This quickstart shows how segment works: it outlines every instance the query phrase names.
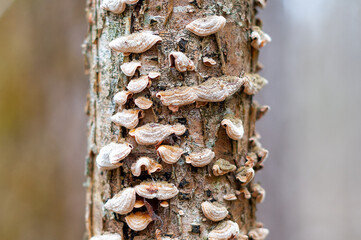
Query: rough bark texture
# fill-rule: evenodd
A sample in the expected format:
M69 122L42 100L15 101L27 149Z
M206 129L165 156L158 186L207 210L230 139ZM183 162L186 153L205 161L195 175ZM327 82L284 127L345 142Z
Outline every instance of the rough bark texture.
M255 218L256 203L254 198L244 199L240 194L237 201L224 201L222 195L240 190L240 185L232 174L216 177L211 173L212 163L205 167L197 168L185 163L184 156L177 164L169 165L160 161L164 170L151 176L145 174L138 177L131 176L130 166L139 156L146 156L158 159L154 146L145 146L137 145L133 138L128 135L128 130L118 127L111 123L110 118L117 110L112 98L117 92L124 90L129 80L120 70L121 64L138 58L142 63L139 74L144 75L151 71L161 71L161 78L152 82L152 86L136 96L147 96L154 102L153 107L145 111L145 118L141 119L139 126L151 122L167 124L183 123L188 129L185 135L178 137L172 136L166 140L170 144L174 143L180 145L190 154L195 147L211 147L216 154L216 159L225 158L239 167L243 165L249 148L249 138L255 135L256 108L252 102L252 97L239 91L221 103L211 103L197 109L195 104L182 107L174 114L155 97L157 92L177 86L189 86L201 83L210 77L218 77L224 75L236 76L255 71L257 54L251 47L249 38L251 26L255 23L255 13L253 0L206 0L196 1L180 0L140 1L135 5L128 5L124 13L114 14L100 9L100 0L88 0L87 12L90 26L89 33L84 46L90 77L90 89L87 110L89 117L89 155L87 159L87 180L88 187L86 220L88 237L106 232L116 232L124 235L124 239L155 239L155 229L160 229L163 236L182 239L206 239L208 233L218 224L205 219L200 206L203 201L216 200L229 208L229 219L238 223L241 231L245 234L256 225ZM103 209L103 203L125 187L135 185L146 179L161 180L173 183L177 186L180 192L176 197L170 199L168 208L158 207L160 202L150 201L160 220L154 221L144 231L134 232L128 228L124 220L125 215L118 215ZM140 31L148 29L159 34L164 41L142 54L132 54L128 57L110 50L107 43L120 36ZM109 171L100 171L95 164L95 159L101 147L112 142L116 142L123 138L134 146L132 153L125 159L122 167ZM227 18L227 24L220 34L200 38L184 29L190 21L209 15L219 15ZM224 128L219 126L223 116L230 111L243 120L245 133L241 141L233 141L228 137ZM168 54L174 50L183 52L192 59L196 66L196 71L181 73L169 67ZM217 66L206 67L201 61L204 56L213 57L217 62ZM127 109L136 108L132 100L125 105ZM185 215L178 214L181 209Z

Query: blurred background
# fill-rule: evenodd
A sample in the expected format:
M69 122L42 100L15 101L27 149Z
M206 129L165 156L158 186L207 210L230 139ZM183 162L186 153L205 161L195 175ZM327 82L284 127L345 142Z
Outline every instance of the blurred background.
M257 125L264 146L270 150L270 155L263 170L256 176L267 192L266 201L259 206L258 217L271 231L268 240L340 239L359 240L361 235L361 206L360 175L361 163L357 152L361 146L361 87L361 26L361 0L268 0L268 8L259 12L264 24L264 30L272 36L273 42L261 50L261 61L265 67L261 74L271 82L255 98L262 104L271 105L271 110ZM64 0L60 1L34 0L0 0L0 215L0 240L81 239L84 231L84 213L85 191L83 187L84 157L86 153L86 117L83 110L85 105L88 82L83 70L83 59L80 46L87 30L84 11L85 1Z

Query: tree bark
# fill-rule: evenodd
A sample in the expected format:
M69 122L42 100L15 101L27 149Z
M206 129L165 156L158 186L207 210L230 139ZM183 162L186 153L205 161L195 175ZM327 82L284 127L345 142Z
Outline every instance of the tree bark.
M251 47L250 40L251 27L256 24L254 4L253 0L180 0L140 1L134 5L128 5L122 14L114 14L100 9L100 0L87 0L87 14L89 22L89 32L84 45L84 52L90 78L90 88L86 110L89 116L89 135L88 139L89 153L86 166L87 188L86 224L88 238L107 232L115 232L120 234L126 239L156 239L156 229L163 237L167 236L173 239L207 239L207 234L218 224L205 218L200 207L203 201L217 201L228 208L229 214L228 219L238 223L241 232L245 234L257 226L255 213L256 209L256 198L246 199L240 191L242 187L233 174L214 176L212 172L212 166L215 160L222 158L228 160L239 168L244 165L246 156L250 149L250 138L255 136L255 123L258 109L251 96L244 93L242 89L222 102L209 103L205 106L197 108L195 104L180 107L179 111L173 113L156 98L156 93L177 86L191 86L200 84L210 77L235 76L255 72L258 52ZM130 78L125 76L120 69L121 64L136 59L140 60L142 64L138 75L145 75L152 71L157 71L161 73L160 79L153 81L152 86L136 96L145 96L153 100L153 106L145 112L145 117L139 121L138 127L151 122L166 124L183 123L187 128L186 134L179 137L172 136L166 141L176 143L182 146L189 155L195 147L205 147L213 149L217 157L208 166L196 168L185 162L185 155L176 163L172 165L162 162L157 155L154 146L142 146L137 144L125 128L120 128L110 122L110 117L118 111L112 97L119 91L125 90ZM138 184L143 180L166 181L174 184L179 190L179 195L169 200L169 208L158 207L160 202L151 201L151 205L159 219L150 223L146 229L140 232L132 231L125 222L124 216L103 209L103 205L107 200L126 187ZM108 47L108 43L117 37L149 29L162 37L163 41L144 53L127 56L113 51ZM123 138L134 146L132 153L123 161L123 166L114 170L100 171L96 166L95 159L101 148L111 142L117 142ZM228 22L220 33L204 37L199 37L185 30L185 26L193 20L210 15L224 16ZM135 178L130 171L130 167L140 155L159 160L163 167L162 171L149 175L145 174ZM244 135L240 141L231 140L224 129L220 124L225 114L231 112L243 121ZM169 67L168 54L172 51L182 51L196 64L196 71L181 73ZM205 56L214 58L218 64L211 67L205 66L201 59ZM236 201L227 201L222 198L226 193L234 193L238 196ZM136 108L132 100L125 105L126 109ZM251 183L246 188L251 192Z

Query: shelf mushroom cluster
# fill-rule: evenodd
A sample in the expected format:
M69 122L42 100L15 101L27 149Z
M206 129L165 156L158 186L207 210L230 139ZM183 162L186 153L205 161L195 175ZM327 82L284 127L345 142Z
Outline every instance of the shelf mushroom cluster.
M145 116L145 111L153 106L153 101L143 96L136 96L151 86L152 82L162 76L159 72L153 72L133 78L142 66L140 61L135 60L121 64L120 69L130 79L126 89L115 94L113 100L118 107L118 111L109 119L117 126L126 128L137 144L147 146L156 145L156 153L165 164L176 164L186 151L179 146L162 144L162 142L172 134L181 136L187 131L186 126L179 124L162 124L154 122L148 123L138 126ZM175 112L182 106L197 103L197 107L203 106L209 102L221 102L242 89L245 94L252 95L259 91L268 81L254 73L247 73L241 76L229 76L213 77L198 85L189 87L185 86L158 92L156 96L164 106ZM133 211L146 205L146 199L156 199L161 200L160 207L169 207L167 200L175 197L179 192L178 187L171 183L162 181L144 181L135 186L125 188L104 203L104 209L122 215L126 215L125 221L129 228L135 231L143 231L155 218L147 211ZM255 172L254 167L261 168L268 152L262 148L257 139L253 138L250 142L251 149L247 154L245 164L239 168L228 160L220 158L215 161L212 167L213 176L220 177L229 174L233 174L240 184L241 190L223 195L223 200L230 201L235 201L242 192L246 198L254 197L256 203L261 203L265 195L264 189L258 184L252 184ZM242 233L237 222L225 219L230 217L227 207L218 201L204 201L200 207L205 217L212 222L218 222L214 229L209 232L208 239L212 240L229 239L235 238L240 239L263 239L268 235L268 230L261 227L252 229L246 236ZM127 56L133 53L143 53L162 41L161 37L149 31L142 31L114 39L108 46L113 50ZM131 154L134 147L123 139L117 143L112 142L100 149L96 162L100 170L111 170L122 166L122 161ZM223 16L209 16L195 20L184 26L186 30L198 36L203 37L215 34L224 28L227 21ZM220 124L225 130L230 139L236 141L242 140L244 132L242 119L234 114L226 114ZM150 175L163 170L163 166L154 159L146 156L140 156L131 166L131 172L133 176L138 177L144 172ZM217 157L211 148L196 148L185 158L185 162L195 167L206 167ZM196 66L192 60L182 52L173 51L168 55L169 67L174 67L178 72L196 71ZM253 48L258 50L271 41L270 37L257 26L253 26L250 36L251 44ZM121 14L125 9L127 4L136 4L139 0L104 0L101 7L116 14ZM121 235L114 233L93 236L92 240L116 240L121 239ZM202 57L203 65L210 67L217 64L214 59L207 57ZM137 108L131 109L126 109L127 103L132 97ZM264 8L266 1L257 0L256 4Z

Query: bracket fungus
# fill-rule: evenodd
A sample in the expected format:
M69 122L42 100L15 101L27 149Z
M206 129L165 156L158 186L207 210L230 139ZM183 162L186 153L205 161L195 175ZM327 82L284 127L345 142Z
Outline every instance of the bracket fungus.
M162 165L156 162L152 159L147 157L140 157L136 162L132 164L131 169L131 171L133 175L138 177L140 176L142 171L147 171L150 176L151 174L152 173L157 172L163 170Z
M194 152L190 154L186 158L186 163L188 163L195 167L203 167L207 165L215 158L215 154L212 150L207 148L204 148L199 151Z
M251 182L254 177L254 172L253 167L243 166L239 168L236 173L236 178L240 181L242 186L246 186L249 182Z
M125 11L126 5L123 0L104 0L100 7L105 10L110 11L116 14L120 14Z
M223 76L221 77L214 77L209 79L201 84L197 86L189 87L178 87L170 90L158 92L156 96L160 99L163 105L170 107L177 107L194 103L195 102L219 102L224 101L227 97L232 95L239 90L244 82L245 81L241 78L233 76Z
M254 240L262 240L266 239L267 235L268 237L269 231L269 230L265 228L257 228L250 230L248 234L249 237Z
M126 56L130 55L130 53L142 53L148 50L157 43L162 41L162 38L147 31L143 31L143 32L134 33L129 35L120 37L114 40L109 43L109 47L115 51L120 52L121 52Z
M97 235L90 238L90 240L123 240L123 237L117 233L105 233L101 235Z
M195 66L192 60L189 59L185 54L181 52L176 52L174 51L169 54L169 59L170 67L174 67L180 72L193 71L195 70Z
M134 101L135 105L141 109L145 110L150 108L153 104L153 102L145 97L142 96L137 98Z
M100 170L109 170L114 169L122 165L122 163L118 163L122 160L129 155L133 147L131 144L127 143L115 143L113 142L101 148L101 149L96 159L97 165Z
M202 57L204 58L202 60L204 65L210 67L216 65L216 61L214 59L206 57Z
M133 129L129 132L129 135L135 137L135 139L138 144L145 145L153 145L161 142L171 134L175 134L179 136L184 134L186 130L185 126L180 124L170 125L166 125L155 123L149 123L140 127Z
M249 140L250 145L250 149L246 156L246 158L247 160L255 162L255 169L257 170L263 168L263 163L267 158L268 154L268 150L262 147L261 143L258 141L256 137L251 137Z
M212 168L213 173L215 176L219 176L224 175L230 172L234 172L237 168L233 163L232 165L229 161L222 159L218 159L214 164Z
M246 186L249 182L251 182L254 177L255 173L254 169L253 168L253 161L247 161L244 166L242 166L237 170L235 174L236 178L240 181L242 186Z
M210 203L212 202L206 201L201 204L202 211L203 213L208 219L213 221L216 222L220 221L227 217L228 213L228 212L227 208L216 202Z
M223 197L224 200L231 201L237 200L237 198L235 194L231 193L227 194L226 193Z
M121 191L112 198L107 201L104 206L106 209L122 215L127 214L133 210L135 204L136 198L135 188L129 187Z
M152 220L151 216L146 212L137 212L131 214L126 217L125 218L126 222L129 227L130 228L135 231L141 231L147 228L147 227Z
M102 9L110 11L117 14L121 14L125 10L126 6L126 4L132 5L137 3L140 0L104 0L101 6Z
M153 80L156 79L160 78L161 74L161 73L154 71L152 71L148 73L148 77Z
M252 193L252 197L256 199L256 203L262 203L264 200L266 193L264 188L262 188L260 184L253 184L251 188Z
M140 208L144 206L145 206L144 201L143 199L139 199L135 201L134 208Z
M151 84L151 80L149 79L147 75L145 75L138 78L134 79L133 79L128 83L127 88L130 92L135 93L139 93L141 92L148 87L149 88Z
M233 115L229 114L228 113L222 121L221 124L226 130L228 137L234 140L241 140L244 134L244 130L242 120L237 118Z
M149 199L153 199L156 198L159 200L166 200L175 197L178 193L179 191L175 185L171 183L165 182L143 182L136 186L135 185L135 190L138 195L145 198Z
M240 190L236 191L236 194L239 195L244 199L249 199L251 198L251 194L246 187L242 186Z
M264 78L259 75L259 74L248 73L244 75L244 92L249 95L253 95L263 88L262 87L269 83L268 82L265 78Z
M262 8L265 8L267 4L267 0L255 0L256 7L257 6L258 6Z
M186 29L191 32L199 36L208 36L215 33L219 31L224 27L226 23L226 19L222 16L207 16L209 17L200 18L193 21L186 26Z
M183 149L175 146L163 145L162 145L157 148L157 152L158 154L165 163L169 164L173 164L177 162L180 158L184 151Z
M161 207L165 208L169 207L169 203L166 201L162 201L160 204Z
M133 93L129 91L121 91L114 95L113 100L116 104L121 105L125 105L129 98L131 98L133 95Z
M258 120L262 118L270 109L270 107L266 105L262 106L257 106L256 120Z
M142 110L136 109L128 109L130 110L125 109L117 113L111 117L111 121L115 123L117 125L122 126L126 128L131 129L135 128L138 124L140 119L144 117L144 113Z
M252 42L251 43L252 47L256 49L259 49L263 47L272 40L270 36L262 31L260 27L256 26L254 26L252 27L251 38Z
M141 62L137 61L133 61L131 62L127 62L122 64L120 67L122 71L125 75L129 77L133 77L137 69L141 67Z
M230 220L229 220L219 223L208 235L208 240L225 240L236 239L239 233L240 233L238 224Z

